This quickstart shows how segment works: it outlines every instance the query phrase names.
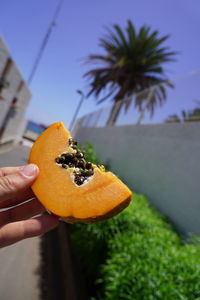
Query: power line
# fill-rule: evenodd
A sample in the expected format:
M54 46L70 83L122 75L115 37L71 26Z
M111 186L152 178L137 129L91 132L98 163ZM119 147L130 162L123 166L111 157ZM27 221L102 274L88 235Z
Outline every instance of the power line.
M30 83L31 84L35 74L40 62L42 56L49 40L51 34L56 23L56 20L59 14L61 9L64 2L64 0L60 0L56 7L53 17L49 25L46 33L44 37L40 47L37 55L35 59L29 76L27 82L30 87Z

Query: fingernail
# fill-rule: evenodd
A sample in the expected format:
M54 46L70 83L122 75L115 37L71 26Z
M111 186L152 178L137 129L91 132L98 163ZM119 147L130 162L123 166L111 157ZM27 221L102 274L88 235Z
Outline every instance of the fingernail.
M31 164L28 165L22 168L23 169L19 171L25 176L30 177L32 177L34 175L35 175L37 167L35 166L37 165Z

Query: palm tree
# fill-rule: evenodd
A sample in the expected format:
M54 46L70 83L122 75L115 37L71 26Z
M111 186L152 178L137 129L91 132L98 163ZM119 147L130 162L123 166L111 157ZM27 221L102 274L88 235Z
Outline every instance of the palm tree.
M137 33L130 19L124 33L118 24L113 26L113 30L107 29L107 35L100 39L100 46L105 52L105 54L99 55L89 55L85 61L92 63L99 64L100 67L91 69L83 75L89 79L89 87L88 97L93 94L99 104L112 96L113 104L107 125L113 125L116 121L122 107L124 106L126 111L129 109L130 105L134 98L134 94L139 93L135 98L135 105L141 112L144 108L149 110L152 116L157 103L162 105L166 99L166 93L165 86L173 86L166 77L164 71L164 64L173 60L174 52L169 51L169 47L163 46L163 43L168 39L168 35L160 37L158 31L151 31L151 28L143 25ZM153 92L149 95L148 91L141 93L139 92L150 88L155 85ZM123 100L128 99L127 102ZM105 93L103 97L103 92Z
M200 107L197 107L190 111L181 110L181 116L179 116L175 114L169 116L165 121L167 123L177 123L194 122L199 122L200 120Z
M169 116L165 121L165 123L178 123L182 122L182 120L177 114L173 114Z

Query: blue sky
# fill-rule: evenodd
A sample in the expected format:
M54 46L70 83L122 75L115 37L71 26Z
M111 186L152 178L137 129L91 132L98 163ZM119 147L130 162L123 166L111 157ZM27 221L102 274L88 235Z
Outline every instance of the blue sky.
M105 27L116 23L124 27L128 19L132 20L137 29L144 24L151 26L153 30L159 30L161 35L170 34L171 36L167 43L174 51L181 51L177 58L177 62L167 65L167 69L169 78L175 78L200 67L200 44L199 40L200 34L200 4L199 0L190 1L186 0L150 0L78 0L69 1L65 0L64 4L35 77L31 85L32 97L27 113L29 119L48 124L61 120L68 126L80 97L76 92L77 88L87 92L87 83L82 76L89 68L81 62L81 58L85 57L90 54L102 52L98 45L98 40L105 32ZM28 78L33 62L58 2L57 0L1 0L0 9L0 33L3 37L24 77ZM94 99L90 98L86 100L81 110L80 115L97 109ZM199 88L193 98L198 98ZM199 76L196 80L196 88L199 81ZM191 91L195 89L192 84ZM175 109L178 104L174 104ZM184 89L187 85L183 84Z

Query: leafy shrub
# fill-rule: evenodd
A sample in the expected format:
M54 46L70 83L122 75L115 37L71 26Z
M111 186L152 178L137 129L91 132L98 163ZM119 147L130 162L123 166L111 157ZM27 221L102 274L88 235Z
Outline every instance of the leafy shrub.
M127 300L131 299L146 300L156 299L191 300L200 299L200 249L198 244L193 244L183 243L181 239L172 229L159 214L150 208L147 201L143 195L133 195L133 199L131 205L119 215L105 222L90 225L78 224L74 226L74 230L72 236L74 243L78 248L85 275L89 283L89 288L93 284L95 278L97 283L96 287L98 294L95 299L110 300Z
M200 250L199 245L182 243L181 239L160 216L149 208L146 199L142 196L138 196L132 200L131 206L124 213L128 215L132 223L132 230L126 231L114 236L108 240L108 257L101 269L101 277L99 281L103 284L103 290L100 295L99 299L109 300L113 299L124 300L134 299L143 300L159 299L166 300L170 299L177 300L189 300L200 299Z
M90 290L91 299L96 300L186 300L200 300L200 248L197 238L197 243L184 241L180 237L160 214L150 207L147 200L144 196L133 194L133 198L129 207L117 216L105 222L90 225L80 224L73 225L72 240L78 251L84 274Z

